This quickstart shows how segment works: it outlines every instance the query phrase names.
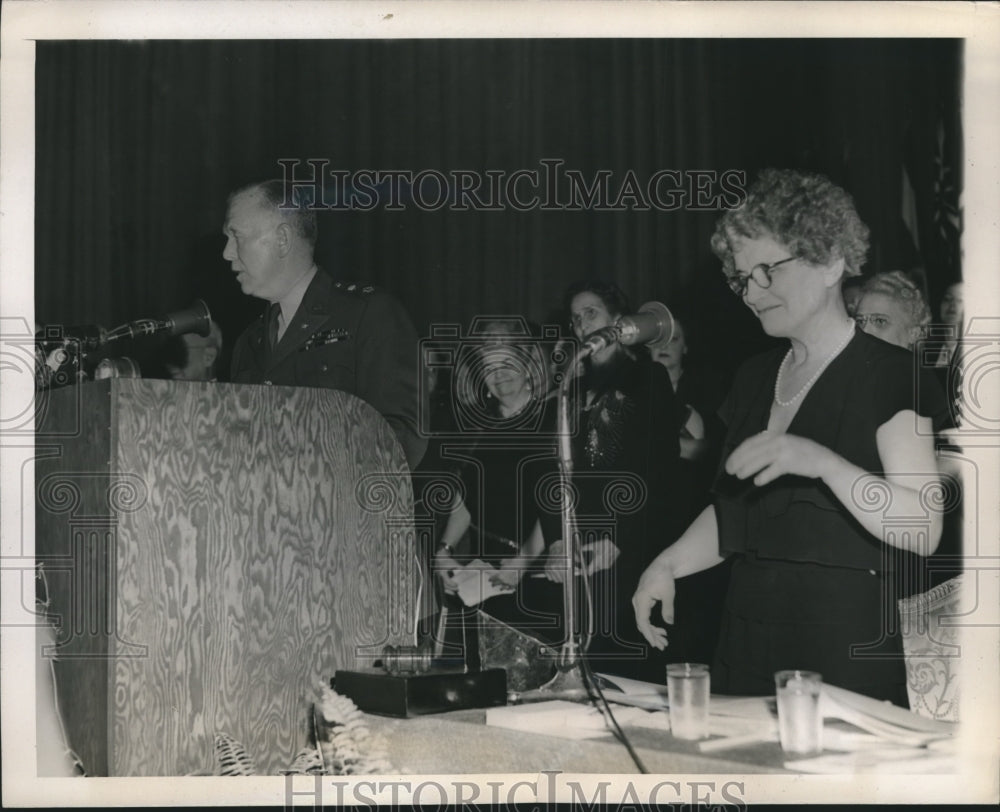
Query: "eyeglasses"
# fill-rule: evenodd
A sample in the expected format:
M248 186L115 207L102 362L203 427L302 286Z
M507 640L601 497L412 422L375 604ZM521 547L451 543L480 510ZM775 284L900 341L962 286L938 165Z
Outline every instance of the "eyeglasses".
M770 264L761 263L753 267L748 275L737 274L727 277L726 281L733 293L740 297L744 296L750 279L757 283L760 288L765 289L770 288L772 281L772 272L778 267L788 262L798 259L795 255Z
M869 323L875 329L884 329L890 325L889 319L884 314L855 314L854 319L859 328L864 330Z

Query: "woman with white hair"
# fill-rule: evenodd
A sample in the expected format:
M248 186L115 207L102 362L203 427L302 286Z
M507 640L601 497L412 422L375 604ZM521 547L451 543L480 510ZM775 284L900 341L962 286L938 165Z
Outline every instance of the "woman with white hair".
M862 330L892 344L911 350L917 340L923 337L925 330L931 319L930 310L921 291L903 271L895 270L875 275L863 285L854 313L855 321Z

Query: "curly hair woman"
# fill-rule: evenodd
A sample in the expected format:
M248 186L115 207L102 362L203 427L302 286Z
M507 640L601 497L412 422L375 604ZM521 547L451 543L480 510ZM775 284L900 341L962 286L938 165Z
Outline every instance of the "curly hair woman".
M928 556L940 541L941 515L931 513L926 527L904 533L885 526L884 507L891 504L893 515L926 515L922 493L938 484L930 418L945 411L942 392L931 377L915 388L912 354L858 331L845 309L840 286L845 275L859 275L866 251L868 233L847 193L824 177L787 170L766 170L749 190L744 206L721 216L711 242L730 288L758 318L765 333L787 340L784 346L748 360L739 371L720 414L727 428L712 504L646 570L632 599L638 628L652 645L666 647L667 632L651 623L651 610L659 600L664 621L673 617L674 580L732 557L731 579L712 674L714 691L755 696L774 693L773 673L792 668L819 671L827 683L907 705L905 670L898 628L890 547ZM915 390L925 397L915 405Z

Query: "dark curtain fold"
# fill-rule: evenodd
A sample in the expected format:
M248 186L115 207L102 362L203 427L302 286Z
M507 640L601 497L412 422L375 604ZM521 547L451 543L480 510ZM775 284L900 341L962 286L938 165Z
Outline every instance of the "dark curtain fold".
M543 171L542 159L555 159L587 178L608 170L613 197L631 170L643 184L658 169L754 172L769 164L823 171L849 187L873 233L872 270L924 264L932 281L958 273L939 249L919 257L899 224L903 158L915 168L917 197L927 197L939 120L949 121L950 149L960 148L960 42L896 40L535 40L38 42L36 57L36 319L43 323L99 323L109 327L206 299L230 341L262 305L241 295L222 257L221 228L227 193L247 181L281 174L280 159L298 159L303 177L312 173L306 159L327 159L331 170ZM320 261L335 274L384 286L402 299L421 331L434 323L467 323L477 313L520 313L539 322L551 319L570 280L595 275L615 278L637 302L658 298L693 313L712 354L725 361L753 349L760 330L722 284L707 244L717 213L684 206L675 211L447 211L421 211L410 203L404 211L331 211L321 214ZM928 207L924 227L935 227Z

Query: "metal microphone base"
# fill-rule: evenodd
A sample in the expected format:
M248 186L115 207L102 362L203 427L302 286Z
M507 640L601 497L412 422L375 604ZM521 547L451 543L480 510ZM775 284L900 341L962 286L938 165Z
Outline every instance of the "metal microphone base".
M589 694L582 677L583 664L576 644L565 644L560 652L558 669L554 677L539 688L510 695L512 704L521 704L559 699L578 700L576 699L588 700Z

